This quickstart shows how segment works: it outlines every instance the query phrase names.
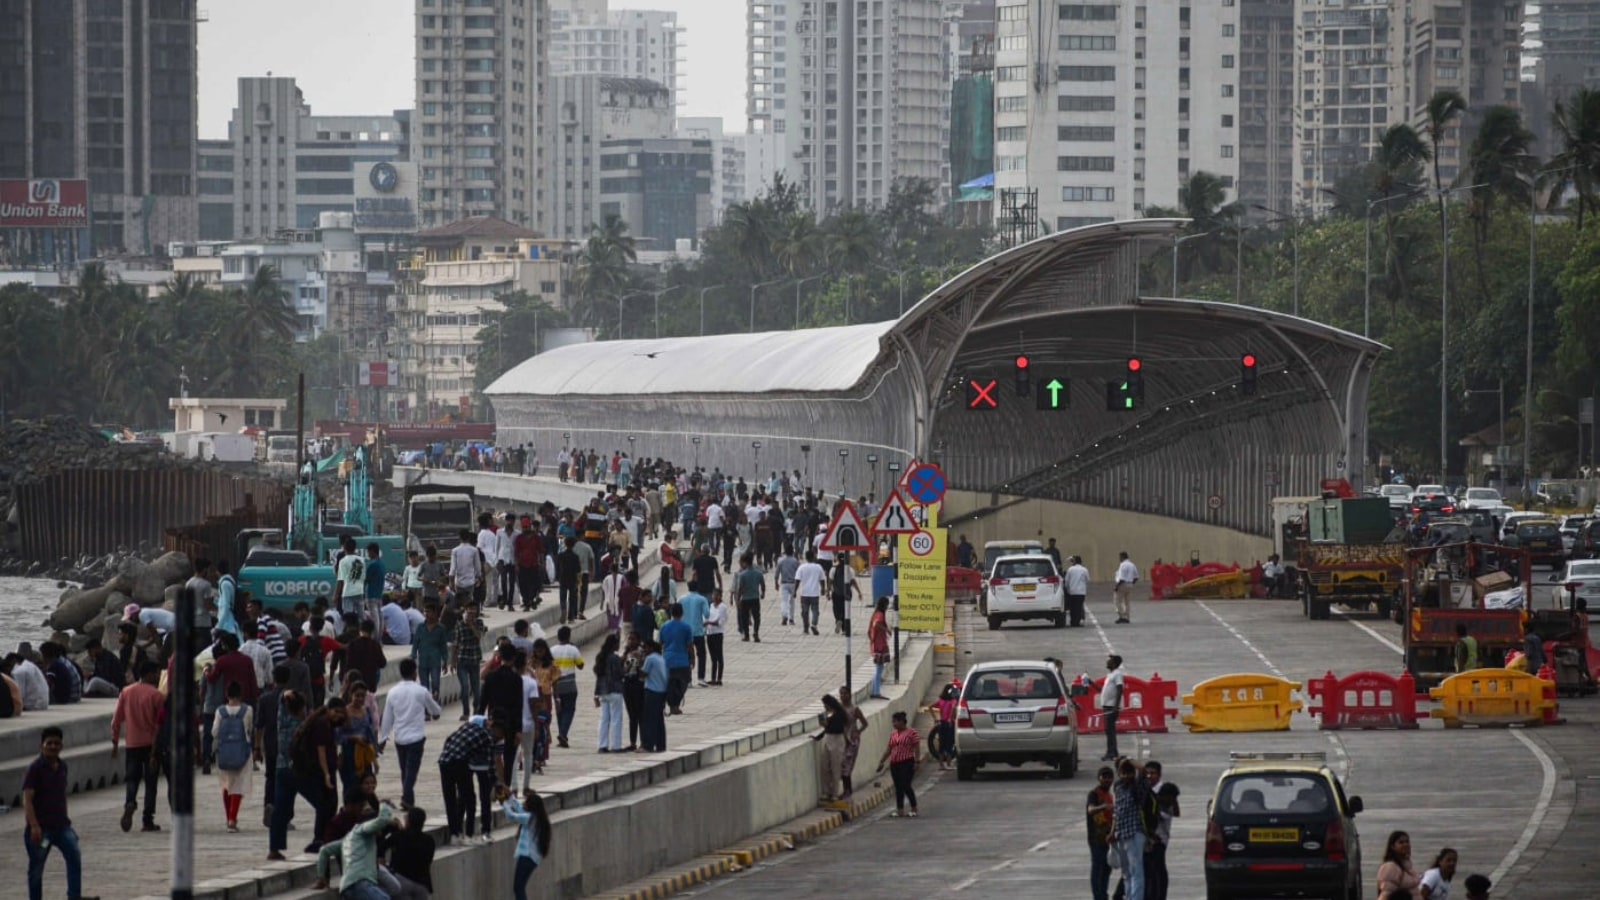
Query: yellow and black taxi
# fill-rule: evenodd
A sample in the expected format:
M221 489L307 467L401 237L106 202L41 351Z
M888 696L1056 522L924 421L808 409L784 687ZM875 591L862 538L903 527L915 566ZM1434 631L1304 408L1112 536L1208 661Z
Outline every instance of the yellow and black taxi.
M1360 797L1346 795L1343 786L1320 752L1282 753L1230 753L1230 767L1221 775L1208 808L1205 854L1206 900L1232 900L1236 898L1326 898L1330 900L1358 900L1361 896L1361 856L1355 817L1364 809Z
M1566 548L1560 532L1561 521L1554 519L1532 519L1520 522L1516 525L1514 533L1514 545L1528 552L1531 564L1545 563L1564 564L1567 558Z

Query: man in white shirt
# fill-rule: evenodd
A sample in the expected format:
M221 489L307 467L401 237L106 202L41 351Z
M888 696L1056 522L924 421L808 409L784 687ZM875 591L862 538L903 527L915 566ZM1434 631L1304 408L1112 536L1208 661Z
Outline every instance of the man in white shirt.
M820 598L826 578L826 573L822 566L816 562L816 551L808 551L805 564L800 565L796 571L797 591L800 597L800 611L803 633L807 631L814 636L820 634L817 628L820 612Z
M1284 568L1281 564L1279 554L1271 554L1263 567L1262 578L1262 585L1268 597L1281 597L1280 589L1284 573Z
M783 625L791 625L795 619L795 600L798 583L798 571L801 564L792 551L792 548L786 545L775 567L774 578L780 593L780 612Z
M457 595L457 603L463 605L479 602L481 582L483 573L479 557L479 549L471 532L462 530L460 543L451 550L451 558L449 574L453 589Z
M1124 674L1122 670L1122 657L1114 654L1108 657L1107 664L1108 674L1103 680L1098 704L1103 719L1106 742L1106 752L1102 757L1102 761L1115 761L1118 757L1116 726L1120 713L1124 705Z
M386 747L390 737L394 737L402 782L402 803L409 808L414 805L414 788L420 769L425 741L425 728L430 716L435 717L441 715L441 708L429 691L417 681L417 664L415 659L402 659L399 665L401 681L389 690L384 707L379 737L380 753Z
M477 548L482 554L483 558L491 568L484 572L480 583L483 587L484 597L483 602L485 606L494 605L498 602L497 579L493 576L498 559L499 536L492 526L492 515L486 512L479 515L478 522L480 529L477 535Z
M49 684L42 671L29 659L19 655L11 673L12 679L18 684L22 697L22 711L43 711L49 709Z
M726 521L725 512L720 502L714 502L706 509L707 522L706 526L711 536L711 547L713 555L717 553L723 539L723 531Z
M1114 590L1114 604L1117 617L1116 624L1130 624L1130 606L1132 585L1138 580L1139 574L1137 567L1129 560L1127 551L1121 551L1119 555L1120 561L1117 569Z
M1072 556L1072 562L1064 576L1071 627L1082 627L1085 616L1085 601L1090 579L1089 571L1082 563L1081 556Z
M382 642L387 645L409 646L411 642L411 624L405 612L395 600L391 598L385 602L381 608L382 628Z
M257 681L258 690L264 691L272 685L272 670L274 666L273 658L270 650L256 632L239 646L239 651L252 659Z
M333 605L338 608L343 616L351 616L359 622L365 603L365 574L366 558L356 548L354 539L347 536L344 540L344 554L339 560L336 568L335 601Z
M502 529L496 534L496 554L494 561L496 567L499 604L502 609L511 610L514 606L515 594L514 529L515 519L508 511L504 516Z

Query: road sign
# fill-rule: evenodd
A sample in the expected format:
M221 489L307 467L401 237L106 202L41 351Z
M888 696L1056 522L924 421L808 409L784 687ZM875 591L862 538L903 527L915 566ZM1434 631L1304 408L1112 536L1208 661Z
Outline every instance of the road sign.
M873 534L906 534L915 532L920 529L915 517L902 498L898 490L891 492L883 508L878 514L872 525Z
M915 556L928 556L933 550L935 546L935 540L929 532L916 532L907 539L907 546Z
M922 463L907 475L906 489L910 498L920 503L929 504L942 501L946 490L946 480L943 472L935 463Z
M994 395L997 384L997 379L982 380L974 378L967 382L970 393L968 400L969 409L978 410L988 410L997 408L997 401Z
M1208 509L1212 511L1218 511L1223 507L1224 503L1222 496L1218 494L1212 494L1207 499L1206 504Z
M819 549L828 552L872 552L873 547L868 538L868 531L854 507L849 501L842 501L837 511L825 530Z
M898 577L899 599L899 626L902 631L943 632L945 625L946 569L948 536L946 528L935 528L900 538L903 551L899 557ZM918 547L926 548L919 553Z

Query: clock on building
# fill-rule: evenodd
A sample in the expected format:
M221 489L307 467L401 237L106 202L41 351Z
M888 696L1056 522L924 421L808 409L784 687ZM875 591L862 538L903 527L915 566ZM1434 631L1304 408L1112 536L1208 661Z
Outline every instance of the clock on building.
M388 193L393 191L397 187L399 178L398 172L394 166L387 162L379 162L370 169L369 176L369 181L373 188L381 192Z

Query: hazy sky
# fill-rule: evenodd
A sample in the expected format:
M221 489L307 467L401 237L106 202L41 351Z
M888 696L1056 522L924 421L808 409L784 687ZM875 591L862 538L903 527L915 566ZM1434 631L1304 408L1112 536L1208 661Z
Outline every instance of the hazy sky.
M410 0L274 0L269 4L242 0L216 0L202 5L210 20L199 27L200 137L223 138L237 99L237 77L271 74L296 78L314 114L382 114L414 106L414 3ZM678 111L683 115L722 116L728 132L744 130L744 56L745 0L612 0L611 7L676 10L683 32L680 56L688 60L682 71L685 106Z

